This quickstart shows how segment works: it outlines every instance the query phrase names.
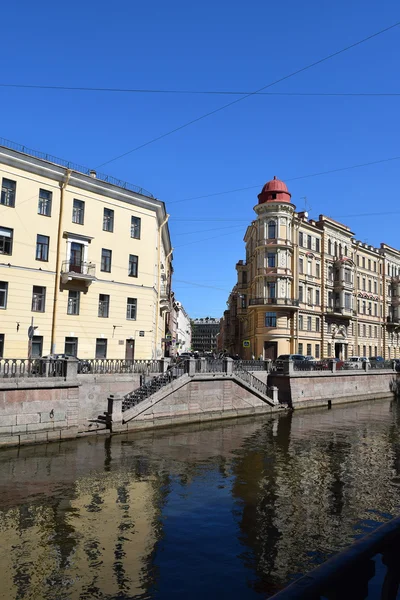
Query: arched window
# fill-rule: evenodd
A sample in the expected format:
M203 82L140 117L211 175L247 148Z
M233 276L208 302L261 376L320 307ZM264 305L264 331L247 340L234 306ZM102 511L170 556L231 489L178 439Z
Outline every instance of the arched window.
M328 254L331 255L332 255L332 245L331 240L328 240Z
M338 257L342 257L342 248L341 244L339 244L338 251L339 252Z
M272 221L272 220L268 222L268 239L276 239L276 225L275 221Z
M334 247L334 255L337 259L338 257L338 245L336 241L335 240Z
M346 245L344 248L344 254L347 258L348 252L348 250Z

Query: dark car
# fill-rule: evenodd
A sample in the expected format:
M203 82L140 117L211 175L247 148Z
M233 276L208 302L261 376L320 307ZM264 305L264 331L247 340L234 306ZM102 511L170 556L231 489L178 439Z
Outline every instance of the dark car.
M374 356L369 358L370 362L384 362L384 358L381 356Z
M80 359L74 356L70 355L63 353L65 354L52 354L42 357L42 360L45 360L46 362L50 361L63 360L61 359L67 360L73 358L78 360L78 374L83 374L91 372L91 366L89 360Z
M293 361L305 361L305 357L304 355L296 354L283 354L285 355L281 355L275 360L274 365L274 369L277 371L282 371L285 363L290 360Z

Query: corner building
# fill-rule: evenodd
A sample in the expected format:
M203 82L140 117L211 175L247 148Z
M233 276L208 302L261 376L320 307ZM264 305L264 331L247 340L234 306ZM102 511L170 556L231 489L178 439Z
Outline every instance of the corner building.
M344 359L352 355L371 356L380 355L387 359L400 358L400 252L383 243L377 248L356 240L350 228L324 215L320 215L318 221L310 219L305 211L297 213L286 184L275 177L263 187L254 210L257 216L247 229L244 239L246 246L246 261L240 260L236 265L238 280L228 299L228 307L224 314L224 346L227 351L249 358L253 356L275 359L280 354L298 353L321 358L336 357Z
M73 354L81 358L156 358L162 355L171 296L172 251L164 203L142 189L63 161L19 148L0 146L0 358L24 358L28 356L28 328L33 324L32 356L42 356L52 352Z

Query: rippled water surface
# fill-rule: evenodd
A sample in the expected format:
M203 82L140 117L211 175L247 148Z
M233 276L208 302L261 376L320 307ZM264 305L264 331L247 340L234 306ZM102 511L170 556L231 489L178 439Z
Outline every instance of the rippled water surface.
M387 400L338 407L232 421L122 436L90 438L65 443L0 451L0 598L10 599L162 599L265 598L365 532L399 512L400 458L399 405Z

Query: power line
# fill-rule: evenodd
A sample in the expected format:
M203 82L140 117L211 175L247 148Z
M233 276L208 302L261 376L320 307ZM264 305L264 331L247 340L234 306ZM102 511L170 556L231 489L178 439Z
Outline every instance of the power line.
M115 161L166 137L191 125L217 113L244 100L261 92L266 89L308 70L345 52L366 42L400 25L399 21L358 41L353 43L318 60L292 72L254 91L232 101L218 108L208 112L188 122L154 138L128 151L98 165L96 169Z
M30 89L68 91L106 92L115 93L148 94L165 94L188 95L224 95L247 96L253 95L272 96L291 96L298 97L302 96L323 97L399 97L400 93L392 92L255 92L228 90L187 90L165 89L118 88L102 87L70 86L40 85L20 84L0 83L0 88Z
M294 181L302 179L310 178L354 169L388 162L393 161L400 160L400 155L395 157L392 157L349 166L314 173L310 174L288 178L284 177L282 179L286 182ZM234 193L257 188L261 189L264 184L261 184L237 188L219 192L215 192L199 196L186 198L174 201L169 201L167 205L211 197Z

